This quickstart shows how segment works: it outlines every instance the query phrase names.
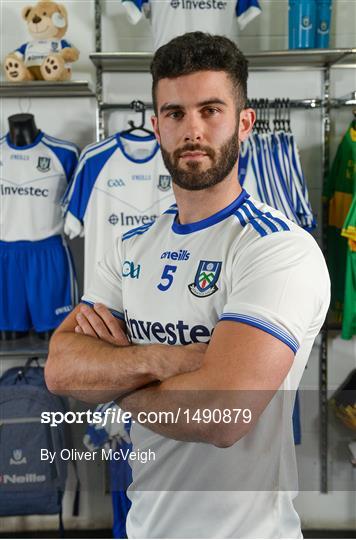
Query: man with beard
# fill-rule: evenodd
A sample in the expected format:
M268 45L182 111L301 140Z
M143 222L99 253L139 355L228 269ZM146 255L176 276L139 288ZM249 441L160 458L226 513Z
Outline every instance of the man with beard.
M123 235L98 267L95 278L82 302L52 337L46 371L48 387L55 393L71 395L90 402L115 400L134 417L131 434L134 450L152 451L156 457L148 463L132 458L133 482L128 493L132 503L126 524L129 538L238 538L301 538L300 520L292 504L296 488L292 420L293 400L313 343L324 321L329 301L329 280L323 256L313 238L279 212L252 198L238 184L239 141L247 139L255 119L254 111L247 108L247 60L228 38L193 32L176 38L156 51L151 67L155 115L151 118L166 166L172 177L177 204L168 209L155 223L142 226Z

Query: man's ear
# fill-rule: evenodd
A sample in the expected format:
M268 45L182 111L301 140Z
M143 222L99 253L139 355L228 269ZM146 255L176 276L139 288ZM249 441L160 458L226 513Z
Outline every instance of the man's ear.
M159 144L161 144L160 137L159 129L158 124L158 117L154 115L151 117L151 121L154 133Z
M256 118L256 112L251 108L244 109L240 112L239 119L239 141L243 141L246 140L252 131Z
M26 6L22 9L22 16L24 20L27 20L28 17L30 12L31 12L32 8L32 6L28 6L30 5Z

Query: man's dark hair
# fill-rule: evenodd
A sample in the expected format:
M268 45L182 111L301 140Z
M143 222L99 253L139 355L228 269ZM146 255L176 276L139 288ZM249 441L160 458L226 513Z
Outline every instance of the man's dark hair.
M226 37L199 32L190 32L175 38L157 50L151 64L151 72L153 79L152 94L154 109L157 115L157 107L156 92L158 81L164 78L173 78L205 70L226 72L230 78L236 92L238 112L246 107L247 95L248 61L234 43Z

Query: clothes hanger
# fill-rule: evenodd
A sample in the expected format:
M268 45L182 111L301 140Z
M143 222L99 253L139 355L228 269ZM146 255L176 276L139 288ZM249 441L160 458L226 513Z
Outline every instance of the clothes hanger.
M131 101L131 107L136 113L141 113L141 121L140 125L136 125L133 120L129 120L128 124L130 125L130 128L121 132L122 135L134 133L132 132L136 131L140 131L151 136L154 136L154 132L145 127L146 106L142 101L138 100Z

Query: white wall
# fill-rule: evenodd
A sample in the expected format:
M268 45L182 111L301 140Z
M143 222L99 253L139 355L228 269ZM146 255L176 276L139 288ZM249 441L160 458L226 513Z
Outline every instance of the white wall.
M315 491L302 492L295 503L306 527L356 528L356 481L342 451L351 435L332 425L329 458L331 487L337 491L326 495L319 495L318 406L316 401L312 410L302 402L303 442L297 450L301 485L315 486ZM95 99L16 99L2 100L0 104L0 132L7 132L7 117L18 112L34 113L38 127L54 136L72 140L82 147L95 140ZM321 220L321 112L316 111L292 111L292 127L300 148L303 166L307 179L313 207ZM252 22L238 38L239 47L246 52L287 48L287 0L260 0L264 13ZM249 97L277 97L302 98L321 97L322 71L293 72L251 73L249 83ZM153 47L149 24L145 19L134 27L128 23L119 0L103 0L103 51L149 51ZM70 14L70 24L67 37L81 52L80 60L73 67L73 79L95 81L95 72L87 56L95 48L94 29L94 2L89 0L67 0L65 4ZM67 496L65 502L66 527L71 528L98 528L110 526L111 512L109 496L104 496L103 468L98 468L89 484L83 487L80 518L70 518L71 492ZM27 30L20 16L21 10L27 1L0 0L2 26L0 46L1 60L10 51L28 40ZM148 74L105 75L105 100L129 102L136 97L150 102L150 78ZM335 5L331 41L331 47L356 47L355 25L356 15L356 0L334 0ZM329 384L331 390L337 387L351 369L356 366L356 341L346 342L336 338L330 338L329 355ZM18 530L57 527L56 517L25 517L1 519L0 530ZM331 88L333 96L338 97L356 89L356 70L333 70ZM351 110L343 109L332 112L332 157L342 135L351 119ZM318 383L318 346L315 346L302 382L302 388L316 390ZM110 134L124 126L129 115L114 113L108 120ZM72 247L80 277L82 276L82 241L76 241ZM5 360L1 360L0 373L15 363ZM84 464L81 468L83 480L86 474Z

